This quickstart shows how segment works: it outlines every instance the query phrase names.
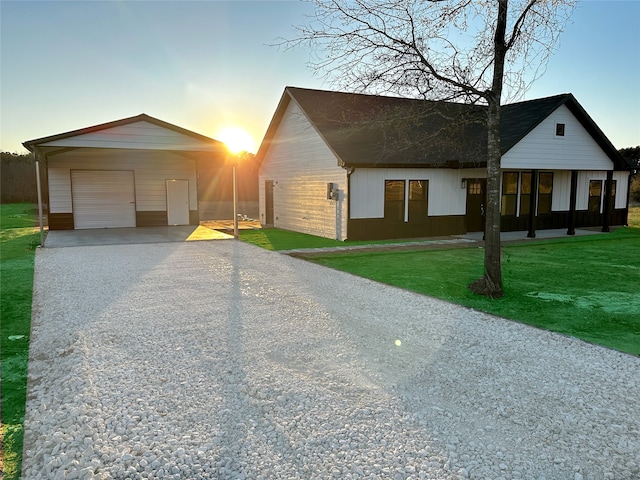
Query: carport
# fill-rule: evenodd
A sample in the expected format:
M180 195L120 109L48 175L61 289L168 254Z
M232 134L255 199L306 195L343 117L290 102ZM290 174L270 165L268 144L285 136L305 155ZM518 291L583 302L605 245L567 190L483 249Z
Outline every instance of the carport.
M48 190L47 198L43 200L39 195L39 207L42 212L43 201L47 204L49 230L70 230L164 226L173 225L199 225L198 185L198 165L222 165L228 153L225 145L221 142L141 113L136 116L25 142L24 146L35 154L37 168L43 163Z

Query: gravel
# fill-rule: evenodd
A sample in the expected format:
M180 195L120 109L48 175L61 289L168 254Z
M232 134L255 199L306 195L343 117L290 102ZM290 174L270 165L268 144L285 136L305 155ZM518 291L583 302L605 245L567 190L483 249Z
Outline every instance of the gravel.
M385 479L640 479L640 358L610 350L356 277L235 241L42 249L37 252L23 469L25 479L270 479L349 478Z

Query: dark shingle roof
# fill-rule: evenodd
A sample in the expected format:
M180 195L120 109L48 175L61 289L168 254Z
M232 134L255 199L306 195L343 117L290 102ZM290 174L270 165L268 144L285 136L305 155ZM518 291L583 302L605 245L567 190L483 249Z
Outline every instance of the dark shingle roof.
M256 157L258 163L262 161L284 112L290 101L296 102L343 166L461 167L486 165L486 106L338 92L287 87ZM555 96L507 105L502 108L501 147L503 155L561 105L566 105L612 160L617 169L626 169L630 167L570 93Z

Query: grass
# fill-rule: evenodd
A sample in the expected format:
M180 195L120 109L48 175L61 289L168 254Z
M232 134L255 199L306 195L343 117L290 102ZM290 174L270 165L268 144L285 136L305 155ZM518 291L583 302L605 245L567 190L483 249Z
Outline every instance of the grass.
M629 226L633 228L640 228L640 206L635 206L637 207L630 207L629 212L628 218L629 222Z
M241 240L255 245L268 250L285 250L315 248L335 247L339 247L359 245L382 244L397 243L399 240L357 241L352 241L346 242L300 233L272 228L267 229L253 230L240 230L240 237Z
M23 441L27 370L34 268L34 247L39 244L39 233L34 227L34 205L25 203L0 205L0 311L1 325L0 329L1 379L1 411L3 442L4 466L0 465L7 480L20 478Z
M326 266L500 316L561 333L636 355L640 354L640 209L636 207L630 211L630 228L621 228L609 234L547 240L505 246L503 256L504 297L496 301L475 295L466 286L483 274L483 249L477 248L401 251L331 253L309 256L310 260ZM286 249L318 247L324 239L318 239L316 243L306 237L298 244L299 235L291 232L264 231L277 240L269 245L273 249L286 244ZM249 241L256 244L269 242L265 237L261 242L257 241L261 232L255 231Z

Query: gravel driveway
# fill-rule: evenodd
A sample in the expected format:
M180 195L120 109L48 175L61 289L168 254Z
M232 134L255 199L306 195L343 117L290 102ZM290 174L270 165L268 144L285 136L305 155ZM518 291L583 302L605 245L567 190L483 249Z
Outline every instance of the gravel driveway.
M305 479L317 478L540 479L627 479L640 478L640 359L332 270L235 241L106 246L38 250L37 255L23 472L26 478Z

